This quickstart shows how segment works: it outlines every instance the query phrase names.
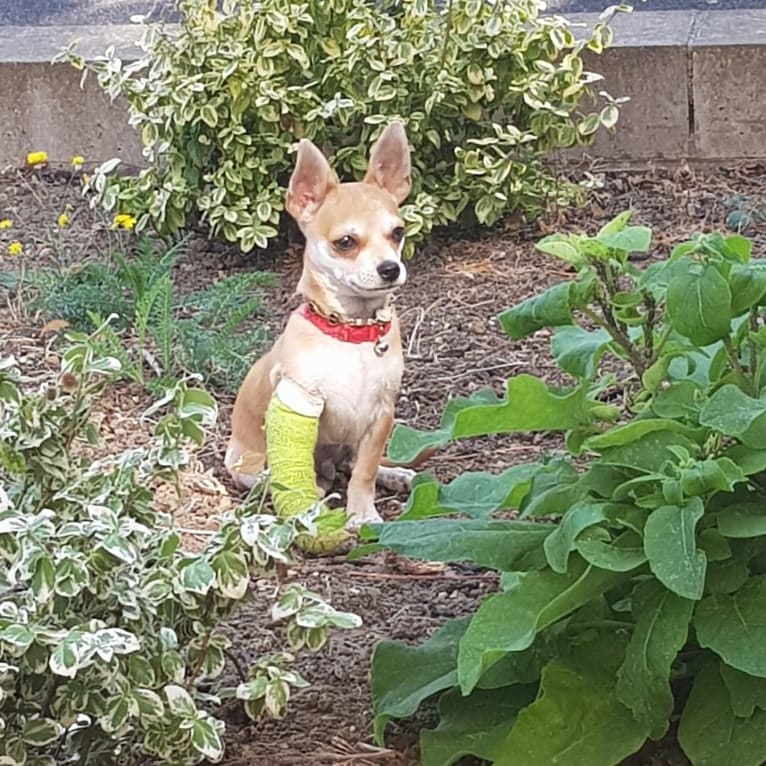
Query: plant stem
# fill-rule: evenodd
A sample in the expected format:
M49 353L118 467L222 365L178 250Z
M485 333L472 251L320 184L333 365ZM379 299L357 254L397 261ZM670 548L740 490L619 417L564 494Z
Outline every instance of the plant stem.
M727 354L727 356L735 372L746 382L748 381L748 377L740 361L738 351L734 346L729 336L723 338L723 344ZM750 394L754 396L756 395L754 382L750 381Z

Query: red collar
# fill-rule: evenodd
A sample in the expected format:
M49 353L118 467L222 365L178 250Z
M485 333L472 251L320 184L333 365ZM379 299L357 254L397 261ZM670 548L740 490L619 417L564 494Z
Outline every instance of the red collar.
M310 304L304 303L297 310L299 314L310 322L325 334L342 341L356 344L365 343L379 343L384 336L388 334L391 327L391 321L365 320L358 320L360 324L350 323L344 323L319 314Z

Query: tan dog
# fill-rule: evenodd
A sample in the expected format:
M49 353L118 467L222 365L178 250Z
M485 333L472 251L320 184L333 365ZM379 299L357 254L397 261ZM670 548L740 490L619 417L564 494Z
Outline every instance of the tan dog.
M308 140L301 140L286 199L286 208L306 236L303 271L296 291L307 301L289 317L285 330L268 352L252 366L239 391L232 415L232 434L225 458L226 467L239 484L250 487L264 467L266 450L263 416L275 391L281 403L297 413L319 418L319 438L314 462L318 465L350 449L352 467L346 507L350 527L381 520L374 504L375 481L400 488L413 474L404 468L380 467L394 419L394 408L404 370L399 322L390 304L391 293L405 282L406 270L401 258L405 227L397 207L410 191L410 155L403 125L395 121L384 130L371 152L369 166L363 182L341 184L322 153Z

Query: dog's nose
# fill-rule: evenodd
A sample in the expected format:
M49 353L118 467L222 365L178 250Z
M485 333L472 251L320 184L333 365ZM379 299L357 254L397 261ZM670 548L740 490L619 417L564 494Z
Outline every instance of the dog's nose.
M388 282L393 282L399 277L401 269L399 262L392 260L386 260L377 265L377 271L382 279Z

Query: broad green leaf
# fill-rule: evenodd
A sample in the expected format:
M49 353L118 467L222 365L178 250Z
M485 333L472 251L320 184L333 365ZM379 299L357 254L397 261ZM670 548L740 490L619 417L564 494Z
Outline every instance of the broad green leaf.
M734 264L729 275L729 282L732 298L732 316L738 316L761 302L766 292L766 270L749 265Z
M636 623L628 644L624 661L618 672L616 691L617 697L622 704L631 709L636 719L649 725L653 738L659 738L665 733L672 710L674 698L670 685L670 673L673 662L686 641L694 602L676 595L663 587L657 581L646 581L638 585L632 597L632 612Z
M725 538L747 538L758 537L766 535L766 510L762 501L735 503L725 508L717 514L717 521L718 529Z
M710 398L700 413L700 423L725 435L739 438L745 446L757 449L766 449L766 398L754 399L743 392L739 387L732 384L726 384L717 390Z
M757 709L766 710L766 679L747 674L733 668L722 662L719 669L721 676L729 692L730 705L735 715L740 718L748 718L754 714Z
M506 310L498 316L498 320L504 332L510 337L516 339L524 338L541 329L572 324L570 296L574 285L572 282L562 282L547 289L541 293L537 294ZM572 245L562 245L568 249Z
M732 295L728 284L725 279L713 264L704 264L691 261L684 261L686 267L681 271L676 271L668 284L666 309L669 322L674 329L697 346L706 346L729 335L730 327Z
M388 456L393 462L404 463L412 462L426 448L443 446L451 440L455 417L460 410L484 403L498 403L498 398L492 390L480 390L468 397L454 397L448 402L442 415L439 430L426 432L399 425L394 427L388 446Z
M651 405L653 413L660 418L668 419L687 418L696 423L700 411L705 402L705 395L701 388L693 382L688 380L682 380L670 384L668 388L661 390L655 395Z
M629 710L615 698L613 674L600 671L592 665L586 668L555 660L544 669L538 699L520 712L499 756L494 762L496 766L574 766L574 764L612 766L640 748L648 734L648 726L635 721Z
M557 258L576 267L582 265L586 260L584 255L580 253L576 245L571 238L561 234L552 234L541 239L535 244L535 248L539 251Z
M524 650L532 644L537 633L605 592L626 578L626 574L609 572L591 567L580 560L572 563L567 573L562 575L547 570L525 572L518 575L516 585L505 592L489 597L482 603L461 640L458 658L458 680L463 693L469 693L474 688L484 672L506 653Z
M591 534L594 530L588 529L576 540L574 545L575 549L586 562L598 568L616 572L626 572L634 570L646 562L647 558L643 548L641 536L632 530L628 530L611 541L603 540L599 534Z
M575 504L565 513L557 527L545 539L543 545L547 561L553 571L562 574L566 572L568 563L569 555L575 546L575 540L582 531L606 520L603 503L585 502Z
M766 759L766 712L758 710L749 718L739 718L735 716L730 703L728 690L720 674L717 662L711 661L696 674L692 688L681 717L678 733L678 741L694 766L760 766Z
M650 228L645 226L627 226L621 230L612 232L602 233L598 235L598 240L609 247L629 253L648 251L651 245L651 241L652 233Z
M417 521L392 522L384 524L371 525L372 532L377 534L379 544L401 555L421 560L446 562L470 561L480 566L508 572L518 565L525 555L539 549L545 539L554 530L553 525L522 521L494 520L460 520L435 518Z
M451 513L461 513L473 518L483 518L500 508L508 508L517 507L519 501L528 490L531 478L539 468L539 464L532 463L513 466L502 473L497 475L484 472L465 472L449 483L441 486L431 475L419 474L413 481L411 492L400 520L412 520Z
M623 446L637 442L645 436L656 432L671 432L680 434L690 439L696 439L700 434L700 429L695 429L678 422L661 418L647 418L634 420L623 425L616 426L601 434L596 435L587 439L584 445L586 449L593 450L599 452L610 447Z
M696 600L700 599L703 593L707 560L704 552L696 546L695 528L704 511L700 498L691 498L683 507L667 505L655 509L648 518L644 528L644 549L652 572L668 589L684 598Z
M689 454L693 455L700 449L697 444L682 434L669 430L652 431L634 441L620 446L594 448L600 455L600 462L615 466L620 466L649 474L658 474L668 461L678 463L674 450L680 447L685 449Z
M745 476L750 476L766 470L766 449L755 449L739 444L735 444L722 452L721 455L728 458L739 467Z
M538 378L524 374L508 379L506 383L506 393L504 399L496 404L480 404L460 410L455 417L453 432L456 438L502 433L513 433L535 431L564 431L577 426L587 419L587 387L582 385L570 390L560 392L550 387Z
M519 710L534 700L536 687L527 685L484 690L479 688L465 698L456 690L450 690L441 696L438 707L440 723L436 729L426 729L421 732L420 739L421 766L450 766L463 756L470 755L492 762L503 755L502 744L510 731Z
M697 641L701 647L711 649L729 665L745 673L756 676L766 678L766 575L751 578L739 591L732 594L712 594L704 598L696 607L694 619Z
M590 379L595 375L601 355L607 348L611 340L610 334L604 329L589 331L577 326L558 327L551 338L551 353L560 369L577 378L586 378Z
M620 213L601 227L597 234L597 238L601 239L606 236L613 235L625 229L628 224L633 213L633 210L627 210Z
M374 716L373 724L375 740L381 744L385 727L390 718L403 718L412 715L427 697L457 684L457 665L458 643L468 626L469 617L449 621L421 645L415 647L392 641L382 641L375 647L371 662L371 692Z

